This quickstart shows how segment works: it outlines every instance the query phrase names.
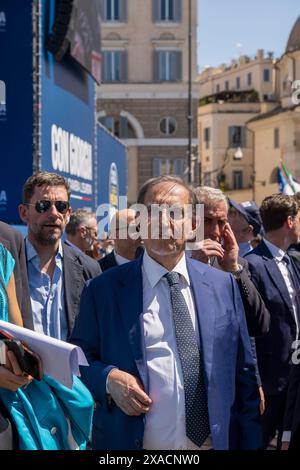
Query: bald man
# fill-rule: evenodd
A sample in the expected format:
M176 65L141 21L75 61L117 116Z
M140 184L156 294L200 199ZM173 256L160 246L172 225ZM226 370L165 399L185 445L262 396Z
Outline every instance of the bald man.
M128 234L128 227L134 225L136 214L134 210L130 209L123 209L115 213L111 221L110 237L114 242L114 250L103 258L99 260L99 262L102 272L113 267L124 264L135 259L136 255L140 253L138 249L140 246L140 238L136 239L132 239Z

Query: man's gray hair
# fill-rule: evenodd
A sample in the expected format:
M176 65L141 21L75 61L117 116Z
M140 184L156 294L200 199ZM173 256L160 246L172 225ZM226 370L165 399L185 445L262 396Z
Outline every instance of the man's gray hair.
M198 203L203 204L205 204L205 202L223 202L226 204L227 210L229 207L228 200L224 193L219 189L214 188L206 186L201 186L194 189L195 194L197 198Z
M77 231L79 227L84 226L89 226L91 218L95 218L97 216L93 213L87 210L81 209L80 209L73 211L70 217L69 223L66 225L66 229L65 230L67 235L70 235L75 236Z

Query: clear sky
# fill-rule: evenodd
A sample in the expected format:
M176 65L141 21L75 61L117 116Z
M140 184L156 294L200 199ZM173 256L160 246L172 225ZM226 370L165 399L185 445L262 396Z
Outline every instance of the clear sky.
M276 57L280 57L284 52L290 32L296 20L300 14L300 0L294 0L198 0L199 17L198 22L198 66L201 70L205 65L217 66L223 63L230 63L231 59L235 59L240 55L247 55L254 56L258 48L267 51L273 51Z

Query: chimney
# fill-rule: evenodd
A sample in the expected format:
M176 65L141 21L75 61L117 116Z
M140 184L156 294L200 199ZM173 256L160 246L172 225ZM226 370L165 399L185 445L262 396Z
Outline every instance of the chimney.
M257 52L257 56L258 60L260 60L264 59L264 49L258 49Z

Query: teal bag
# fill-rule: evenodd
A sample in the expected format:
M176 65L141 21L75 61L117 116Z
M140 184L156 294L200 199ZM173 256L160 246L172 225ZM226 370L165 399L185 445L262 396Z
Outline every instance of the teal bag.
M33 380L26 388L20 388L16 393L0 388L0 396L16 426L19 437L19 450L70 450L75 449L84 450L90 438L94 403L91 394L81 381L75 375L72 389L67 388L50 377L45 375L42 381Z

